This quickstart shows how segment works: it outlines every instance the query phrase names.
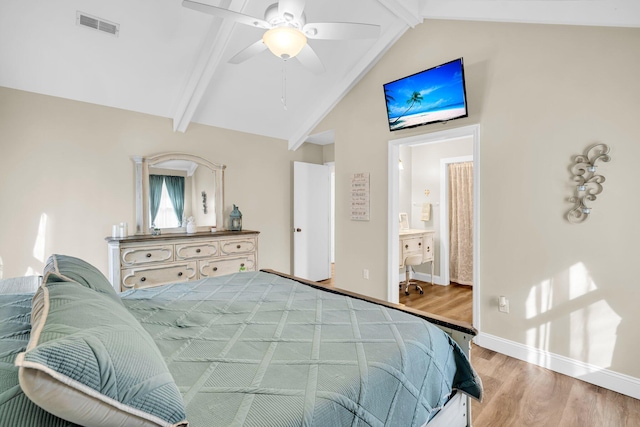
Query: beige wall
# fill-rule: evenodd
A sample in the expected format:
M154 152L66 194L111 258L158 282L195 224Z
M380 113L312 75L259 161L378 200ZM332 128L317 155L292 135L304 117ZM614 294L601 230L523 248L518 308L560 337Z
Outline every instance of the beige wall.
M216 224L215 189L215 184L216 174L212 170L205 167L198 167L194 173L191 180L193 184L192 193L192 212L191 214L194 218L195 225L214 225L219 226ZM206 191L207 201L207 213L204 212L202 192ZM185 215L185 220L189 217ZM222 228L222 224L218 225ZM228 227L228 224L223 225Z
M314 131L336 130L336 279L339 286L385 299L387 290L387 160L388 140L472 124L480 124L481 200L480 289L481 331L639 378L640 366L637 362L640 289L633 268L639 255L640 229L636 223L640 204L637 194L640 123L640 55L640 29L442 21L428 21L407 32L397 43ZM386 121L382 84L458 57L464 57L470 117L456 121L390 133ZM606 177L604 191L594 203L592 217L585 223L574 226L563 219L571 205L566 199L573 194L569 166L572 158L597 141L611 145L613 160L599 168ZM371 173L371 222L351 222L348 213L348 177L357 171ZM510 298L510 314L498 313L496 299L500 294ZM362 279L362 268L369 268L371 280Z
M142 114L8 89L0 87L0 276L9 277L42 271L43 263L52 252L82 257L107 272L107 248L104 238L111 234L111 224L128 221L130 233L135 230L134 177L133 155L149 155L171 151L187 152L226 165L226 218L235 202L243 212L243 228L261 231L259 243L259 266L289 272L291 259L291 232L292 160L322 163L322 147L306 144L296 152L288 151L286 141L261 137L194 124L184 133L173 133L171 120Z
M324 163L333 162L335 161L335 144L333 143L331 144L327 144L323 146L322 145L323 153L323 161Z

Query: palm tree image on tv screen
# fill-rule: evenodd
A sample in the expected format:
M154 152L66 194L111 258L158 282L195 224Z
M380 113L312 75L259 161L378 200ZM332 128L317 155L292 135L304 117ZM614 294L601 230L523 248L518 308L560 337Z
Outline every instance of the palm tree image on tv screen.
M467 116L466 99L463 64L461 58L447 63L395 81L384 85L385 98L390 131L423 125L436 122L443 122Z

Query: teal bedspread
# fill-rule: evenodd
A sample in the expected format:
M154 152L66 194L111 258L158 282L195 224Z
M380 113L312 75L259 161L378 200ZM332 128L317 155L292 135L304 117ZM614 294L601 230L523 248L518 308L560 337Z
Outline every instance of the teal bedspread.
M131 291L122 297L125 305L151 334L159 347L183 395L187 410L187 417L192 426L350 426L355 425L386 426L420 426L445 403L453 387L479 397L480 388L475 375L464 355L453 341L438 328L412 315L341 295L325 292L297 282L264 272L251 272L162 287Z
M480 398L481 385L464 354L446 334L430 323L400 311L318 289L265 272L247 272L197 281L130 291L121 295L125 305L151 335L161 351L184 399L190 427L248 426L420 426L445 404L453 389ZM30 295L0 297L0 426L8 425L2 417L8 400L17 399L13 407L32 410L21 394L12 360L28 341L29 327ZM67 426L71 425L45 414L41 426Z

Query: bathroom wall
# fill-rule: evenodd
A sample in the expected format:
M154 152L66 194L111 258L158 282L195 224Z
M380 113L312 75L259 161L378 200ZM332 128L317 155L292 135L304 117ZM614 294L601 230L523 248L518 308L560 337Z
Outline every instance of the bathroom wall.
M410 223L412 229L426 229L435 230L434 241L435 266L434 275L439 278L440 272L441 246L441 238L440 234L441 226L440 222L442 203L448 203L441 194L441 159L473 155L473 140L469 137L439 143L411 146L411 166L410 171L411 175L411 198ZM422 203L431 203L431 213L429 221L421 221ZM416 271L424 272L430 274L431 269L429 264L416 267ZM429 195L425 196L425 190L429 190Z
M401 146L399 149L399 157L403 168L399 172L399 208L398 212L403 213L407 213L409 216L409 223L412 224L411 214L412 192L412 152L410 146Z

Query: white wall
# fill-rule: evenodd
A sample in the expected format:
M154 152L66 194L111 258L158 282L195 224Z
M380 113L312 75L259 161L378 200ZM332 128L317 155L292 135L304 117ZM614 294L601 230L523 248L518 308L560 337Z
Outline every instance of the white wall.
M407 32L313 132L336 130L336 285L382 299L386 298L387 285L388 140L473 124L480 124L481 197L480 216L480 282L481 332L640 379L640 366L636 359L638 345L636 325L640 322L640 290L632 267L637 263L640 229L637 225L640 199L635 197L638 178L640 89L640 55L640 29L429 20ZM470 117L443 124L389 133L382 89L382 84L456 58L464 56ZM569 224L564 217L572 205L566 201L574 189L568 169L573 157L595 142L609 143L613 160L599 168L606 177L603 192L593 204L592 216L585 224ZM365 223L348 220L348 177L355 172L369 172L371 180L371 220ZM510 298L510 314L499 313L495 301L500 294ZM369 268L370 280L362 279L362 268Z
M9 89L0 88L0 277L20 276L30 272L41 272L47 257L54 252L82 257L103 271L107 272L107 247L104 238L111 234L111 224L128 221L130 233L135 230L134 165L129 156L179 151L200 156L213 162L228 165L225 174L225 219L230 214L232 204L237 204L243 212L243 228L259 231L259 267L291 272L292 182L292 161L322 162L322 147L306 144L295 152L289 152L286 141L229 131L192 123L186 133L174 133L169 119Z
M411 215L412 211L412 188L413 190L412 167L413 164L412 159L411 147L407 146L401 146L399 149L399 159L402 161L403 169L399 171L399 213L407 213L410 225L413 224Z

